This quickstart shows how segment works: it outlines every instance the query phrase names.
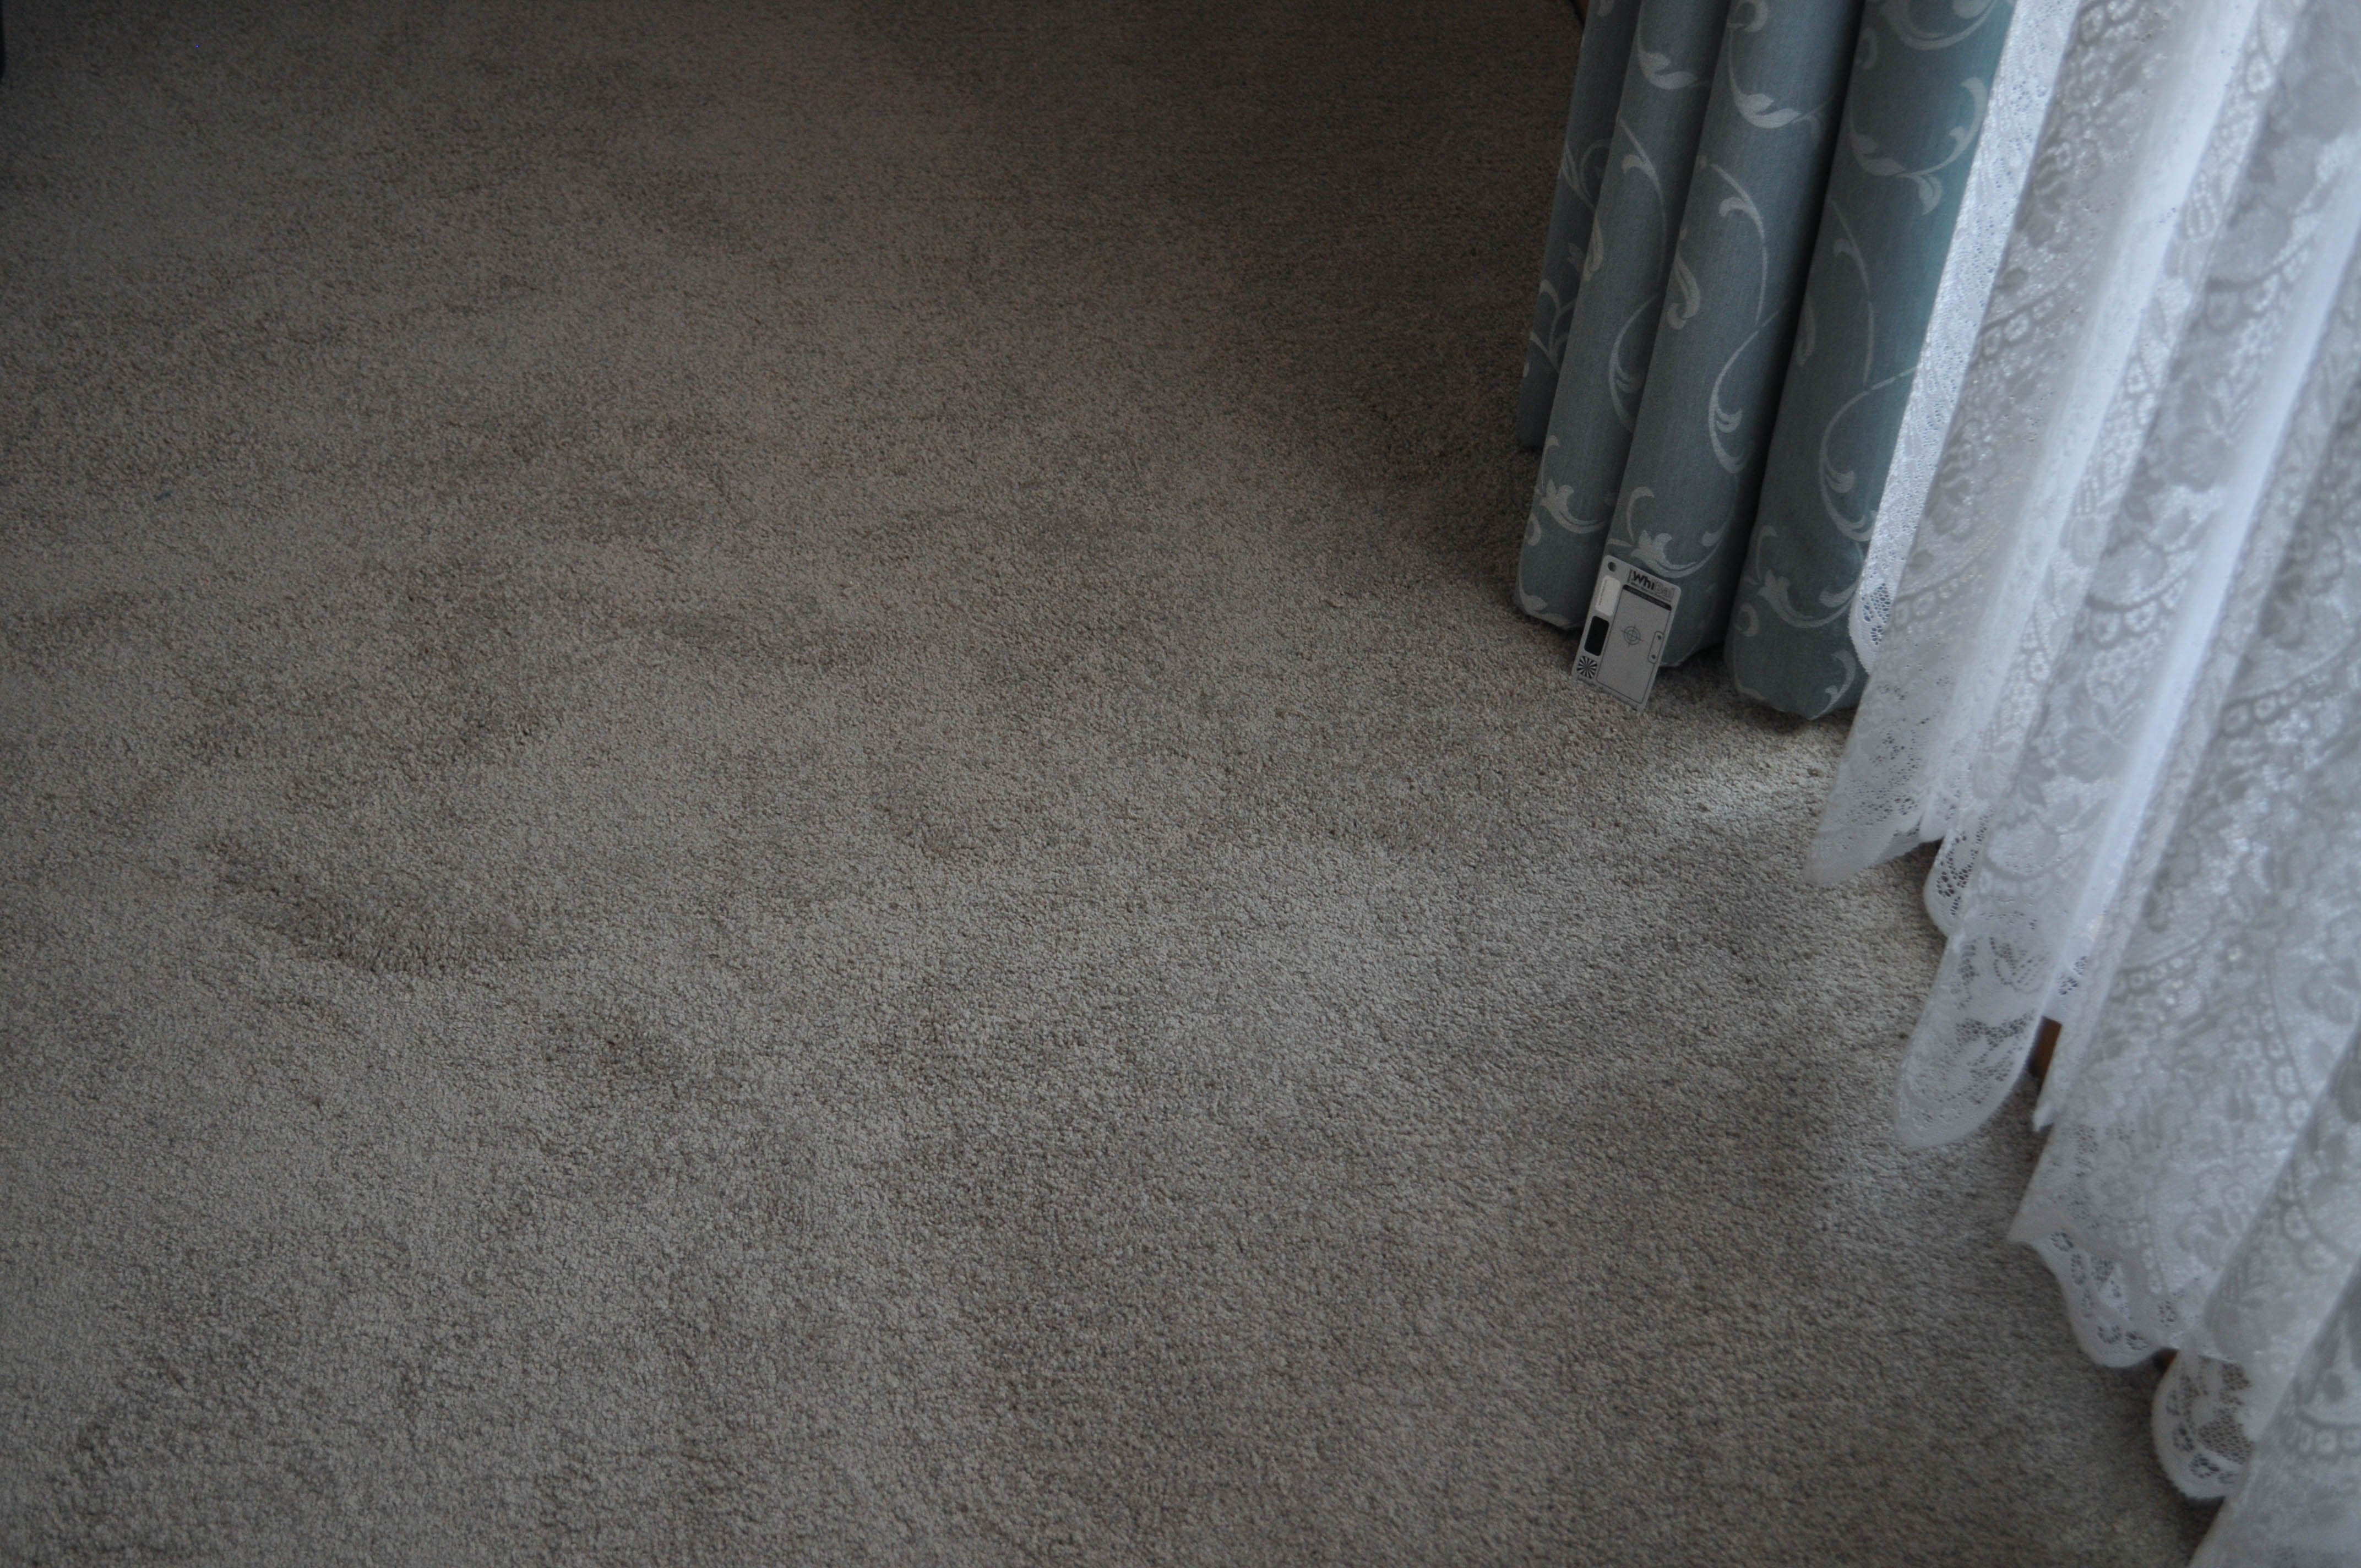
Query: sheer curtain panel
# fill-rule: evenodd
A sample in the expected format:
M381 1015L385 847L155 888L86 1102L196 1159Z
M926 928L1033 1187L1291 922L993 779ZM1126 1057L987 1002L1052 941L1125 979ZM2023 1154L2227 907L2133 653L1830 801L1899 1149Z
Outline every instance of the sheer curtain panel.
M1999 274L1813 853L1813 873L1831 881L1924 841L1941 840L1927 902L1949 939L1935 991L1905 1051L1897 1103L1905 1140L1938 1144L1974 1129L2010 1095L2045 1016L2064 1025L2034 1114L2051 1134L2014 1232L2049 1262L2086 1350L2114 1365L2177 1351L2155 1407L2159 1455L2184 1490L2229 1499L2198 1560L2203 1564L2361 1563L2361 8L2347 0L2087 0L2073 22Z

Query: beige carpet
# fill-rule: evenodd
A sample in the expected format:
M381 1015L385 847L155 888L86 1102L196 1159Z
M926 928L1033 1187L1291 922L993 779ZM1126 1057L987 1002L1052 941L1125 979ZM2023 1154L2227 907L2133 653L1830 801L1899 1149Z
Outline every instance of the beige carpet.
M1890 1076L1937 950L1903 866L1822 893L1796 871L1842 732L1739 704L1714 666L1677 672L1638 719L1573 687L1564 641L1507 604L1531 463L1507 433L1576 33L1555 0L774 4L8 4L0 113L0 1560L30 1563L2170 1563L2202 1529L2147 1454L2143 1382L2081 1361L2035 1257L1999 1240L2034 1150L2022 1118L1928 1157L1889 1138Z

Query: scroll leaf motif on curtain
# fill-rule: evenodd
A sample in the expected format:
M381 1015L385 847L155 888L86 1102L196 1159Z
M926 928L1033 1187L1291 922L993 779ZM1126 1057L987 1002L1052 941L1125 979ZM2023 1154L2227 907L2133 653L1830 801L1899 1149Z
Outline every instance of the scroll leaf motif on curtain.
M1806 717L1818 717L1856 702L1866 673L1853 645L1851 608L1905 417L2012 16L2007 0L1921 7L1893 0L1871 7L1861 25L1836 152L1749 549L1730 621L1728 656L1735 685L1746 696Z
M1526 612L1562 628L1575 625L1591 596L1641 401L1664 300L1664 282L1693 173L1729 0L1639 0L1594 226L1568 324L1563 359L1519 570L1518 602Z
M1741 0L1730 7L1685 214L1670 268L1665 302L1606 552L1682 587L1662 657L1675 664L1720 640L1749 536L1814 235L1859 20L1858 1L1773 6L1764 0Z

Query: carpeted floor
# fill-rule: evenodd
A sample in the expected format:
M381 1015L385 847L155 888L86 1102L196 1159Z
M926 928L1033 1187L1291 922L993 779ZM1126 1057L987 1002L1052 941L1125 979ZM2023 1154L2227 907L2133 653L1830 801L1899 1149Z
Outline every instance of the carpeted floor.
M1937 950L1904 865L1823 893L1796 870L1842 731L1740 705L1712 664L1672 674L1636 719L1571 685L1563 638L1512 613L1507 584L1532 466L1508 429L1576 31L1556 0L742 4L9 4L0 109L0 1560L30 1563L2169 1563L2202 1528L2147 1453L2143 1382L2081 1360L2037 1260L1999 1239L2034 1150L2022 1119L1927 1157L1889 1138L1890 1074Z

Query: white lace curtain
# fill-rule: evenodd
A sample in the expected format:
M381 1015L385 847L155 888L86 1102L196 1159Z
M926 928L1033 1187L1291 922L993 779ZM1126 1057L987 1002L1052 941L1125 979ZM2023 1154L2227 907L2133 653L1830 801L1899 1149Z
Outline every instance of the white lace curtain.
M2361 1563L2361 0L2089 0L2024 11L2008 58L2056 89L2022 95L2016 166L1996 126L1981 175L2013 223L1989 297L1916 533L1885 515L1864 598L1884 587L1891 613L1855 624L1872 674L1814 852L1814 875L1835 880L1922 842L1941 840L1927 902L1949 939L1934 993L1906 1050L1898 1103L1905 1140L1939 1144L1979 1126L2015 1089L2044 1016L2064 1024L2035 1114L2051 1136L2013 1234L2049 1261L2086 1350L2113 1365L2178 1351L2156 1402L2158 1452L2185 1491L2227 1497L2200 1564Z

